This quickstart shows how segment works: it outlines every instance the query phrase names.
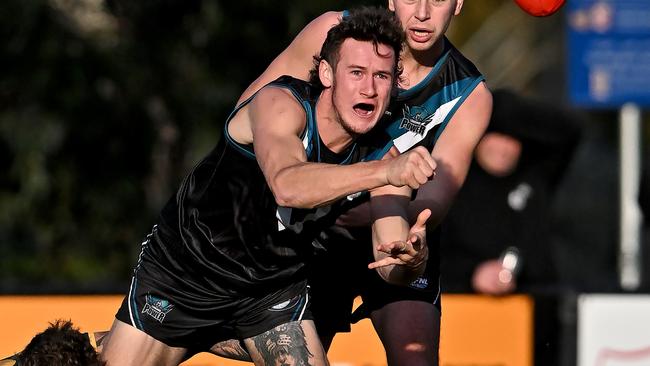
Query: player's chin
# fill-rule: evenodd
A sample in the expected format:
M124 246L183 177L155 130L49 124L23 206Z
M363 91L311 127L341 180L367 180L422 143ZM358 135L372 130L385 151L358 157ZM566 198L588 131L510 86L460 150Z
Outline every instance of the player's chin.
M412 39L408 39L407 42L409 49L413 51L419 51L423 52L427 51L432 48L435 43L436 38L432 36L425 41L417 41Z
M378 119L374 119L370 120L366 120L361 122L363 123L357 123L354 129L355 129L356 134L361 135L365 134L369 132L375 127L377 126Z
M367 132L375 126L381 117L380 108L374 104L362 103L358 103L353 107L354 115L354 129L356 133L362 134Z
M376 125L376 123L370 124L360 124L358 123L351 126L351 131L355 136L363 135L371 131Z

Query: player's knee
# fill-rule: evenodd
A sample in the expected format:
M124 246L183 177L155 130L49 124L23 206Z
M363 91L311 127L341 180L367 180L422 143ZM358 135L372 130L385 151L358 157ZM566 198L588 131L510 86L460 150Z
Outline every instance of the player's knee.
M421 366L438 366L438 352L437 348L425 342L419 342L415 341L392 346L387 345L386 350L388 364L389 366L398 365Z

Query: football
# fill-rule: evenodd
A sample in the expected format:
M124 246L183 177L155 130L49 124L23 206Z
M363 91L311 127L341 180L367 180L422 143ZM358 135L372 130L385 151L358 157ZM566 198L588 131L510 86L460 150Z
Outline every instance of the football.
M518 6L527 13L534 16L539 17L543 17L551 15L558 11L564 4L566 0L515 0Z

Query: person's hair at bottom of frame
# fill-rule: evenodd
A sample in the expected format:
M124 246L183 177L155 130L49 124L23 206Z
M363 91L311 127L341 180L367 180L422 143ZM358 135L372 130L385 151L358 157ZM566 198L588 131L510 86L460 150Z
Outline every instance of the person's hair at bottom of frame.
M58 320L50 324L50 326L42 332L35 335L25 349L13 357L16 366L103 366L104 362L100 359L99 355L91 343L87 334L80 332L78 328L74 327L71 321Z

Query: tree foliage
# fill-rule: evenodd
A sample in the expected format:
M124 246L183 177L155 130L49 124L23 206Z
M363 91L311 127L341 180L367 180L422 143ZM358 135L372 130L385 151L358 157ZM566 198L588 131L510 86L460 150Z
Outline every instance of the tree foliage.
M183 174L218 141L224 120L240 93L309 20L326 10L347 8L363 2L263 0L221 1L187 0L96 1L88 0L4 0L0 14L1 51L0 64L4 72L0 82L0 291L7 293L42 292L92 292L121 291L131 273L141 240L156 220L157 212L171 195Z

